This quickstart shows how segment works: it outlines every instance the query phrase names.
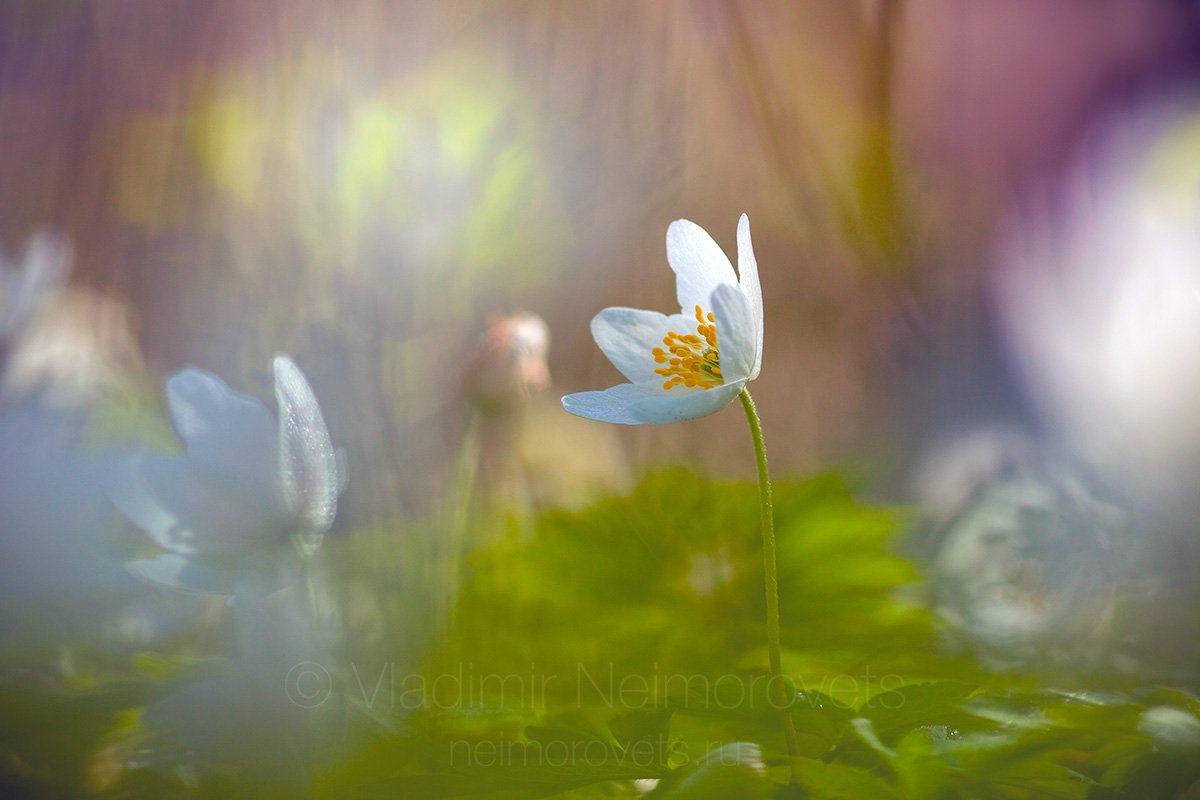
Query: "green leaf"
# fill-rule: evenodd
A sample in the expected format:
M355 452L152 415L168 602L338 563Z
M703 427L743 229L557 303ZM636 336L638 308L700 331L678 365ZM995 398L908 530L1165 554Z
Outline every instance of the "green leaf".
M665 709L635 711L612 718L608 723L610 730L624 752L632 754L643 763L651 763L665 768L668 762L671 750L669 736L671 712Z
M618 750L608 743L571 736L556 739L551 729L541 729L537 740L528 742L464 741L452 743L442 767L429 773L397 776L376 781L363 788L362 795L370 797L471 798L537 798L604 781L663 777L668 773L659 766L642 763L636 752Z
M733 798L740 800L765 800L772 794L773 786L757 745L740 742L725 745L709 752L696 761L674 772L645 797L649 800L726 800Z
M758 719L765 721L778 720L784 711L797 707L811 707L812 699L799 694L790 680L784 678L779 682L784 696L778 701L772 694L773 681L766 673L747 675L731 673L712 677L696 676L686 684L685 692L667 697L665 704L667 708L680 714L698 714L722 717Z
M811 800L856 800L860 799L887 800L900 797L895 790L873 772L861 768L803 758L793 759L795 781L806 790Z
M895 742L909 730L923 726L944 726L956 731L978 730L988 726L981 719L965 710L963 704L977 689L972 685L956 682L936 682L938 683L913 684L882 692L871 697L860 706L858 713L872 721L875 732L886 742Z

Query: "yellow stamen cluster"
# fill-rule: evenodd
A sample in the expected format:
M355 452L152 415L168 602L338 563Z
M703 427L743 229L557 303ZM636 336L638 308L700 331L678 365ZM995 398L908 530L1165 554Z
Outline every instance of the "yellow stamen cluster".
M723 381L719 360L717 337L714 314L710 312L706 315L698 304L694 309L697 325L695 334L682 334L672 331L663 338L663 347L654 347L652 352L655 362L664 365L654 371L667 379L663 384L664 391L681 385L690 388L699 387L707 390L721 385Z

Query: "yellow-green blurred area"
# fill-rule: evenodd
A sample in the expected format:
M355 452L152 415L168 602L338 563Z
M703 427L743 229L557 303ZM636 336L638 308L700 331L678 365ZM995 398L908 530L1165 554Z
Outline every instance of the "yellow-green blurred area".
M732 798L1200 798L1199 423L1200 368L1200 10L1177 0L0 0L0 796L95 797ZM677 311L663 237L673 219L696 221L732 256L740 214L748 213L764 293L763 371L753 384L775 481L786 698L800 744L790 760L766 677L764 578L753 450L738 406L680 425L611 426L566 414L559 397L623 381L595 344L588 323L605 306ZM164 586L137 581L128 566L165 555L106 488L122 457L179 455L191 443L164 397L164 380L193 364L275 416L269 363L286 353L310 382L333 447L317 480L337 514L316 555L280 545L205 559L171 552ZM259 572L253 591L223 591L225 575Z

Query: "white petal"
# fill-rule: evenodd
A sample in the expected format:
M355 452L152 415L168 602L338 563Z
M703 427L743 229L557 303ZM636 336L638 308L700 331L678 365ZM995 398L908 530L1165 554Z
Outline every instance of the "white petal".
M654 370L661 365L656 364L651 353L654 348L663 346L663 339L669 330L681 331L694 329L695 323L684 319L682 315L667 316L657 312L630 308L614 307L604 309L592 320L591 328L594 339L613 365L633 383L661 380Z
M681 422L712 414L724 408L741 391L746 381L739 380L710 389L674 389L664 392L659 380L644 384L619 384L599 392L581 392L563 397L563 408L573 414L602 422L613 422L619 425L658 425L665 422Z
M233 474L253 485L251 492L264 493L273 491L277 466L278 441L275 423L268 412L258 401L233 391L221 380L212 374L193 368L188 368L173 375L166 384L166 394L171 415L178 433L184 441L188 456L197 462Z
M733 285L726 284L717 287L712 294L710 304L714 312L722 374L726 383L749 379L754 362L756 332L749 304L741 290Z
M668 391L661 388L661 381L657 380L639 384L620 384L601 391L585 392L565 396L562 400L564 408L575 415L599 421L620 424L658 424L683 421L705 416L719 410L729 403L740 391L745 380L707 390L679 387Z
M740 380L707 390L696 390L681 394L677 388L656 396L648 396L634 402L628 414L639 424L656 424L678 422L699 418L719 411L735 398L745 385L745 380Z
M747 214L742 214L739 220L737 231L738 259L738 270L740 278L740 287L749 303L751 315L756 327L754 356L752 368L748 379L753 380L758 377L761 367L763 344L763 323L764 317L761 287L756 259L753 251L749 221Z
M328 529L334 518L339 487L339 476L336 456L316 398L299 368L287 357L279 356L274 359L275 386L279 410L279 470L285 508L305 524L310 532L322 532Z
M591 391L572 394L562 397L562 403L565 410L575 415L599 421L620 424L641 424L645 421L632 416L631 409L636 401L644 399L657 389L657 393L662 394L661 381L636 384L619 384L602 391Z
M736 276L727 256L703 228L687 220L677 220L669 226L666 237L667 254L669 263L677 277L677 296L684 315L691 316L697 304L709 312L706 306L714 289L721 284L737 284Z
M117 508L165 549L184 555L234 552L285 540L287 531L284 517L272 490L264 496L246 491L246 485L227 473L207 467L188 458L143 456L136 458L113 471L111 498Z

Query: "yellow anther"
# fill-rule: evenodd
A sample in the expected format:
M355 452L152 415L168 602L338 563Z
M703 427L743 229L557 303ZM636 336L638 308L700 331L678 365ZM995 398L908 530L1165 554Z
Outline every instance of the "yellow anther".
M667 365L656 369L655 373L668 379L662 384L665 391L678 387L711 389L724 383L720 367L715 316L711 311L706 314L698 304L695 308L696 333L679 333L671 330L662 339L663 347L654 347L651 352L655 363Z

